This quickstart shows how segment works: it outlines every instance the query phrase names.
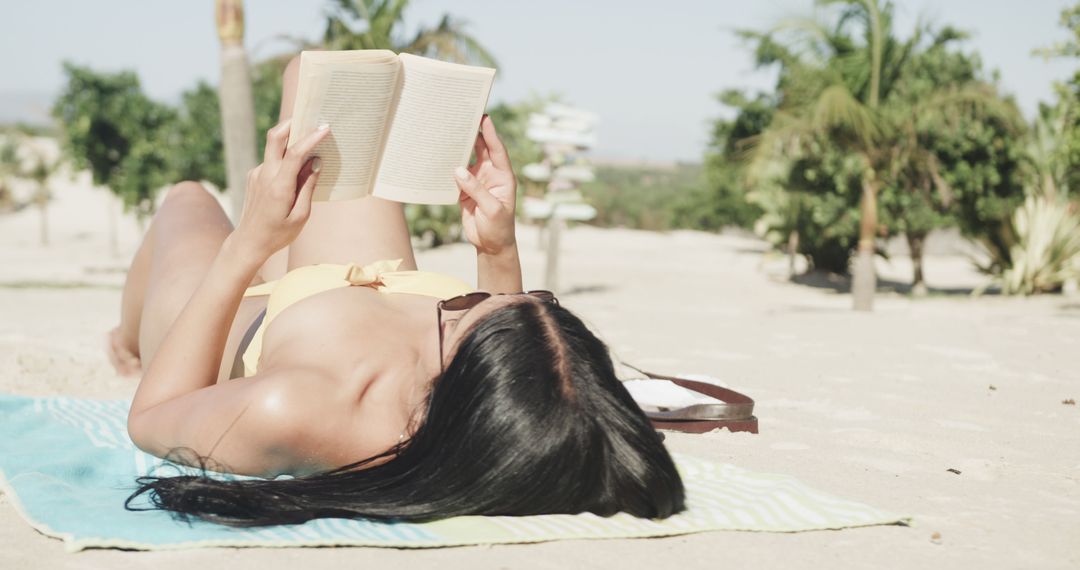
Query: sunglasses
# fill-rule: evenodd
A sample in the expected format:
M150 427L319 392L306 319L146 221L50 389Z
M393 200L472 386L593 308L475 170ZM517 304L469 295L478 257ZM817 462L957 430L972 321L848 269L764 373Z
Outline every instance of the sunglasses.
M439 301L436 306L437 310L437 325L439 337L439 352L442 372L445 372L445 362L443 362L444 328L444 313L461 313L473 308L493 295L492 293L478 291ZM551 291L541 290L535 290L522 293L502 294L497 295L528 295L534 297L543 302L558 305L558 300Z

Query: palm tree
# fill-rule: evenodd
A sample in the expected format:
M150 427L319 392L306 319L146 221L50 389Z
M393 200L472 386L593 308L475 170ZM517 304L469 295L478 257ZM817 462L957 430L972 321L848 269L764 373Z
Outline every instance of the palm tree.
M445 14L434 28L422 27L410 38L400 38L396 33L403 20L403 13L409 4L409 0L333 0L327 18L327 23L322 42L325 49L383 49L428 56L459 63L473 63L494 67L496 63L492 55L472 36L464 32L462 23Z
M821 5L844 4L845 8L834 30L814 21L799 21L789 25L798 38L782 53L789 77L780 81L787 87L785 97L771 124L759 137L755 162L775 160L776 153L797 155L824 138L859 157L862 165L859 238L853 272L852 290L855 310L871 310L876 282L874 261L877 227L877 194L881 187L879 141L881 126L877 116L882 76L883 25L878 0L818 0ZM854 44L846 29L849 23L862 23L866 41L861 49ZM807 57L801 57L796 46L803 44ZM779 44L773 49L784 49Z
M251 76L246 50L243 45L244 17L242 0L216 0L215 10L218 33L221 44L221 82L219 88L219 96L226 165L226 177L233 218L237 217L242 210L244 197L244 186L247 174L257 163L256 125Z
M939 114L970 106L993 107L999 100L991 90L979 85L943 85L914 101L904 98L899 88L905 70L921 45L925 28L920 26L909 40L901 42L892 35L892 4L875 0L818 0L818 5L841 5L836 25L803 20L788 23L781 29L792 33L790 42L777 44L772 35L743 34L759 39L759 60L782 63L780 87L784 95L769 127L756 138L751 172L767 170L774 161L812 154L822 147L837 148L857 158L860 168L859 238L852 273L853 309L871 311L876 284L874 261L878 231L878 197L885 184L897 182L905 172L909 179L947 193L934 156L921 146L914 124L929 114ZM957 39L956 32L947 28L933 38L932 45ZM859 42L849 28L860 27L863 37ZM921 264L917 268L916 280L921 282ZM921 240L912 247L921 251ZM1008 113L1004 108L995 112Z

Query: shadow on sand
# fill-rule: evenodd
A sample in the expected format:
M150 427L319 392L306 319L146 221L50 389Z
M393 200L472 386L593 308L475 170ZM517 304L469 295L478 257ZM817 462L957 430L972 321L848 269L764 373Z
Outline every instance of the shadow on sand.
M793 277L790 282L800 285L823 289L827 289L837 293L845 294L851 291L851 277L820 270L813 270ZM914 296L912 292L913 288L911 282L903 282L886 279L878 277L876 292L882 293L891 293ZM924 297L947 296L970 296L976 289L972 287L940 287L928 286ZM985 295L999 295L1000 291L994 286L981 293Z
M608 285L595 284L593 285L582 285L569 288L559 292L559 296L568 296L595 293L603 293L612 290L612 287Z

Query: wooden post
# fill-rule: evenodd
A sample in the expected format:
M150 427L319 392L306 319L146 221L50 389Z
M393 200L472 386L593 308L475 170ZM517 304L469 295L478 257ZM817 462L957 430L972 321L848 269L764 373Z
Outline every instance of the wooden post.
M547 290L558 293L558 273L560 240L565 224L564 220L555 215L557 207L553 209L552 214L548 219L547 226L547 238L546 242L547 249L544 285Z

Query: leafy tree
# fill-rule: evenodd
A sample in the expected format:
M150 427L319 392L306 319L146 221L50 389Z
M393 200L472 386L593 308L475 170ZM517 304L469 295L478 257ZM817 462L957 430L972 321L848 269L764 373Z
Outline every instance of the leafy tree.
M3 143L0 147L0 186L8 193L7 184L14 179L20 179L31 182L33 189L29 202L39 210L39 240L41 245L49 245L48 207L51 196L49 180L60 168L62 162L54 157L34 139L30 132L16 127L5 134ZM5 200L14 203L14 197L5 193Z
M1009 224L1010 213L1023 198L1020 176L1021 147L1016 141L1022 133L1022 120L1013 102L1001 97L994 86L982 77L980 58L951 48L966 35L949 27L938 30L923 25L916 30L907 59L881 111L886 129L881 142L892 149L886 160L889 170L884 176L880 202L884 234L905 234L914 266L913 292L925 293L922 254L926 236L932 229L956 225L969 237L993 245L993 229Z
M3 133L3 138L0 144L0 211L8 210L15 207L15 199L10 186L11 180L15 178L21 164L18 154L18 147L11 133Z
M151 208L156 192L174 178L170 172L171 126L177 114L169 107L151 100L142 92L137 77L132 72L100 73L69 63L65 63L66 86L53 106L53 114L61 124L63 149L77 169L90 169L95 184L106 186L121 198L127 208L139 206L144 212Z
M23 172L23 176L32 182L34 186L32 201L39 211L39 238L41 245L49 245L50 237L48 218L48 206L51 199L51 192L49 186L49 180L59 169L61 162L50 157L47 151L32 143L28 145L30 156L30 163Z
M208 180L223 191L226 186L223 137L218 90L201 81L196 87L183 93L173 136L173 171L178 179ZM282 75L291 55L287 54L265 60L254 65L252 69L252 76L256 123L255 128L258 133L264 133L277 123L282 94ZM259 136L256 151L261 157L265 143L265 137Z
M1055 85L1056 102L1049 104L1043 103L1023 145L1023 181L1027 198L1015 210L1009 223L998 225L990 235L994 240L989 248L991 259L982 269L990 275L992 284L997 284L1005 294L1031 294L1060 291L1066 283L1080 281L1080 204L1075 193L1080 179L1080 115L1077 111L1080 104L1080 71L1069 81ZM1080 56L1080 2L1062 11L1061 24L1071 32L1069 40L1037 52L1047 56L1075 58Z
M195 88L183 93L178 117L175 127L175 135L174 139L177 143L173 156L174 170L178 180L205 180L224 190L227 184L224 160L224 149L218 92L215 88L204 82L200 81Z
M677 223L682 226L715 231L730 225L750 228L765 212L756 202L747 200L743 169L743 160L746 150L744 142L758 135L770 124L777 103L772 96L761 94L750 97L736 90L729 90L720 94L718 98L723 104L735 110L735 118L717 120L714 124L704 162L704 183L690 190L683 200L678 203L676 213Z
M1058 102L1054 111L1045 110L1040 114L1045 115L1052 112L1057 123L1051 127L1057 131L1052 155L1043 158L1055 161L1063 171L1060 183L1075 191L1080 188L1080 69L1069 80L1055 86L1056 95ZM1050 47L1035 52L1047 57L1080 59L1080 1L1062 10L1059 22L1070 34L1069 38Z

